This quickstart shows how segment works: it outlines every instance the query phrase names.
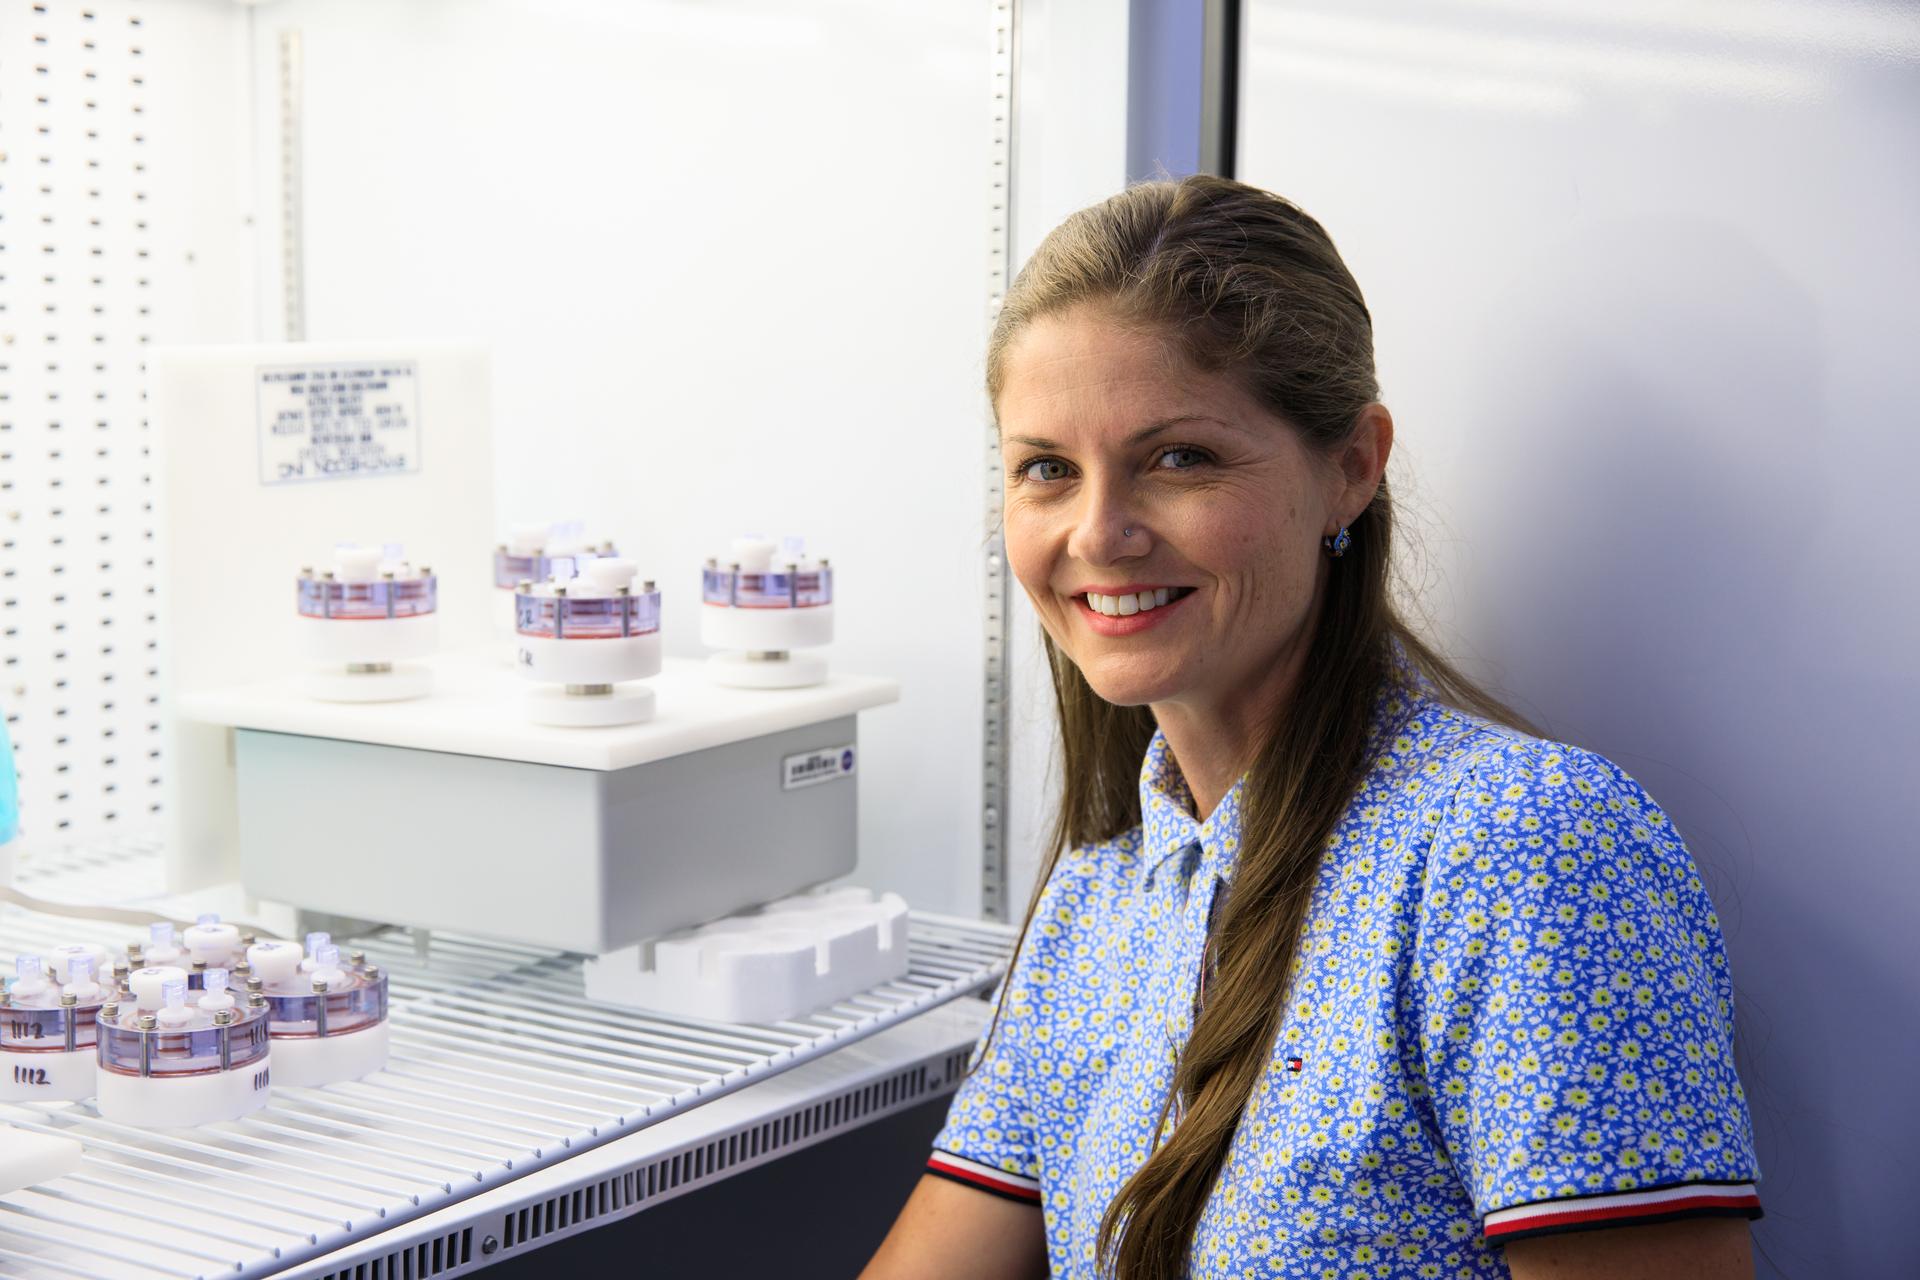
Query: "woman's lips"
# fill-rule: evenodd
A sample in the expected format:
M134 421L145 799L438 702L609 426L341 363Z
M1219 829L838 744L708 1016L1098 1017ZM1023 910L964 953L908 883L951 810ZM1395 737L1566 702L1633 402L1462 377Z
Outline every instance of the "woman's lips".
M1122 616L1110 616L1090 606L1084 595L1072 597L1075 606L1082 618L1094 633L1106 637L1124 637L1134 635L1153 627L1180 608L1193 593L1189 592L1153 609Z

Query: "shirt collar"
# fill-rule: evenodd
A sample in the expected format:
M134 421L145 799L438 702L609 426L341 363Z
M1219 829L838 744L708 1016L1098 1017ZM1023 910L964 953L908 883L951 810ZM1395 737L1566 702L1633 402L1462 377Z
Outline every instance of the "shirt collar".
M1206 871L1230 881L1240 838L1240 813L1244 779L1239 779L1204 822L1194 816L1192 794L1162 732L1156 732L1147 749L1140 777L1140 802L1144 853L1149 875L1164 861L1198 843L1200 856L1182 872L1199 875Z
M1156 729L1143 761L1139 785L1143 850L1149 878L1162 863L1197 843L1200 850L1198 859L1183 863L1182 874L1200 875L1206 870L1230 882L1240 846L1242 801L1246 781L1243 774L1203 823L1194 816L1192 795L1164 734ZM1420 702L1434 694L1433 688L1397 642L1391 648L1391 671L1371 710L1368 761L1376 760L1389 748L1395 733Z

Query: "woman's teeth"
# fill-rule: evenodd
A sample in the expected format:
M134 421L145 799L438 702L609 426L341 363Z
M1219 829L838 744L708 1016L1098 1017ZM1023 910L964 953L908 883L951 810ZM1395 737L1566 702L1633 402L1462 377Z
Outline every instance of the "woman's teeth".
M1109 617L1129 616L1163 606L1187 593L1186 589L1159 588L1154 590L1116 596L1088 593L1085 597L1090 608Z

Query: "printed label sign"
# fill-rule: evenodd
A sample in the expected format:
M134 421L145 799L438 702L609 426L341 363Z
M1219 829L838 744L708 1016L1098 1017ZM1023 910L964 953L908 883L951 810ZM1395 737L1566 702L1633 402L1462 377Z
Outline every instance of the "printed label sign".
M850 744L842 747L822 748L783 759L783 791L852 776L855 770L855 748Z
M257 388L260 484L270 485L420 471L421 457L416 365L410 361L371 361L259 368Z

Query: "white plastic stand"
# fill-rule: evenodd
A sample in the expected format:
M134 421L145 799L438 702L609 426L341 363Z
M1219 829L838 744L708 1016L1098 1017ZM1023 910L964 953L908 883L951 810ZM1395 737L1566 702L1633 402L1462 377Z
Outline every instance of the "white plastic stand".
M17 1130L0 1122L0 1196L36 1185L79 1171L84 1149L79 1141Z
M0 1052L0 1102L35 1102L78 1101L95 1096L98 1054L93 1046L71 1052L62 1050L23 1052Z
M278 1055L274 1053L246 1068L198 1076L173 1078L129 1076L110 1071L98 1071L96 1105L101 1115L110 1121L148 1129L185 1128L240 1118L264 1107L270 1098L269 1068Z
M715 682L729 687L751 689L782 689L807 687L824 682L827 677L827 664L824 658L815 654L778 651L775 656L762 657L758 652L729 651L715 654L708 659L709 675Z
M571 693L561 686L542 686L528 691L525 704L528 718L538 724L566 727L601 727L634 724L653 719L657 697L653 690L643 685L616 686L604 693Z
M438 631L437 614L416 617L341 621L301 618L296 620L302 652L319 667L305 675L304 686L309 695L325 701L356 703L395 701L423 697L432 690L432 674L427 668L407 662L434 652ZM348 671L349 666L384 665L390 669L374 671Z
M320 1038L279 1038L274 1041L271 1055L273 1084L283 1087L314 1087L360 1079L384 1068L388 1060L390 1041L390 1025L384 1020L356 1031Z
M425 668L409 664L393 666L387 671L353 672L330 670L308 672L303 678L302 687L309 696L322 701L344 703L375 703L410 700L424 697L432 691L432 674Z
M785 1020L907 973L908 908L902 899L889 893L876 900L868 889L839 887L783 899L751 913L734 916L588 960L584 966L586 995L593 1000L727 1022L764 1023Z

